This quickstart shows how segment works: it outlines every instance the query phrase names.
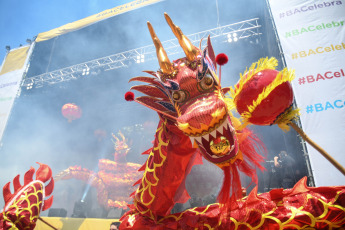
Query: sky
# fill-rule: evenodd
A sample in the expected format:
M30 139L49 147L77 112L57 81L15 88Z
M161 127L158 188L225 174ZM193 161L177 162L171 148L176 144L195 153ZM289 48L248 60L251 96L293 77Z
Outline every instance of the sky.
M129 2L134 0L64 0L49 0L51 1L41 0L30 1L22 0L12 0L8 1L4 0L0 0L0 63L2 63L6 55L6 46L10 46L11 49L19 47L21 45L19 44L26 45L26 39L32 39L40 33L45 32L84 18Z

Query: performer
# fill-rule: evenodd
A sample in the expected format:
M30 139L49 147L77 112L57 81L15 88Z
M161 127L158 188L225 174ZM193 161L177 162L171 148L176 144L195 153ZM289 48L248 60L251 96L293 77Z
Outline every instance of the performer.
M110 226L110 230L118 230L119 228L120 222L112 222Z
M286 151L281 151L279 154L274 157L274 166L276 167L279 185L285 189L288 188L292 188L296 182L295 177L295 173L294 166L296 162L295 161Z

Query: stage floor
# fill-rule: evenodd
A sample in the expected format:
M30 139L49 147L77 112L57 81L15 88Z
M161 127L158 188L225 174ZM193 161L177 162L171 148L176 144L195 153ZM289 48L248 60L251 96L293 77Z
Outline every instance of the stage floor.
M118 219L108 219L86 218L73 218L51 217L41 217L43 220L47 222L51 225L60 230L86 230L105 229L109 229L111 223L115 221L118 221ZM38 220L36 225L35 230L47 230L52 229L47 225L40 220Z

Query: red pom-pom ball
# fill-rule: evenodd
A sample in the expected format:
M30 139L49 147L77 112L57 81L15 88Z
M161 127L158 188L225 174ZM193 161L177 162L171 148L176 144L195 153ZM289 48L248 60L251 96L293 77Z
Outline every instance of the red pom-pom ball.
M133 101L134 99L134 93L130 91L129 91L127 92L126 92L125 96L125 100L128 101Z
M223 65L227 63L228 61L228 56L226 54L222 53L221 53L217 55L215 61L216 59L216 63L219 65Z

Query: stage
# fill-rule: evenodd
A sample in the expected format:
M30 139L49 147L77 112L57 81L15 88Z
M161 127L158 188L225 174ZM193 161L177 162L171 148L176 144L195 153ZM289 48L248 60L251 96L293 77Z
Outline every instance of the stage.
M54 227L58 229L65 230L78 230L105 229L109 229L110 224L115 221L118 221L118 219L109 219L87 218L73 218L51 217L41 217L42 219ZM36 225L35 230L43 230L54 229L52 228L51 228L40 220L38 220Z

